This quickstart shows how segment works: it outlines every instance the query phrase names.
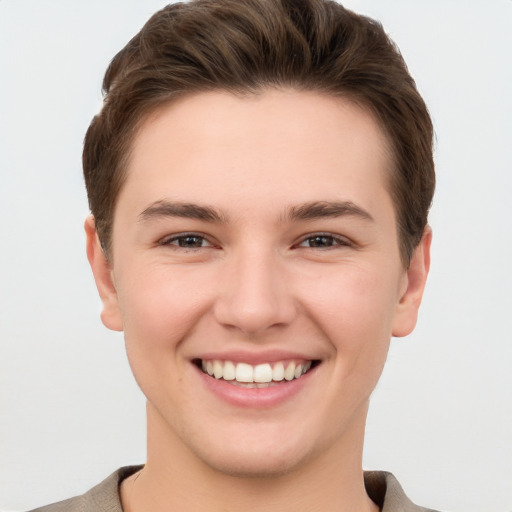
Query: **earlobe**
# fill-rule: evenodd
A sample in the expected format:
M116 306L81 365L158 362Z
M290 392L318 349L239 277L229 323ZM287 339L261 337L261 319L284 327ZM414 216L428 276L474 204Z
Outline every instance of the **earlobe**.
M101 320L106 327L112 330L119 331L123 331L122 318L118 301L117 292L112 277L112 271L111 266L104 253L98 238L95 226L95 218L90 214L85 221L87 255L94 277L99 294L103 304L101 316Z
M432 237L432 230L428 225L424 231L421 241L415 249L412 255L409 267L406 274L406 289L401 297L397 307L393 327L392 335L396 337L402 337L411 333L416 325L418 312L421 302L430 266L430 248Z

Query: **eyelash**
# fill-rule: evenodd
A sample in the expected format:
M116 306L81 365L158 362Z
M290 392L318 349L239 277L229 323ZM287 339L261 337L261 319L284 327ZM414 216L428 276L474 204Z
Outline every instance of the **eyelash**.
M157 245L166 246L170 246L175 247L180 249L193 250L201 249L207 247L212 247L215 245L213 243L209 242L206 236L202 234L198 233L191 232L189 233L181 233L166 237L159 241ZM202 243L206 241L207 245L194 246L190 246L180 245L180 241L187 239L187 238L191 239L193 238L198 239Z
M299 243L294 245L293 248L297 248L320 249L325 250L337 247L350 246L352 245L350 241L344 237L334 235L331 233L325 233L321 232L311 234L303 238ZM162 240L157 243L162 246L170 246L182 249L195 250L201 249L207 247L214 247L214 244L210 242L204 234L191 232L189 233L182 233L173 235L162 239ZM188 238L191 239L195 239L202 244L198 246L191 245L193 246L180 245L180 241L183 241ZM308 246L302 244L315 239L319 242L321 238L328 243L324 244L326 245ZM205 241L208 245L202 245Z
M310 249L321 249L325 250L338 247L349 246L353 245L347 238L339 236L334 235L331 233L324 233L320 232L311 234L303 238L295 247L304 247ZM330 241L330 245L318 246L314 247L301 245L308 241L310 241L314 239L326 239Z

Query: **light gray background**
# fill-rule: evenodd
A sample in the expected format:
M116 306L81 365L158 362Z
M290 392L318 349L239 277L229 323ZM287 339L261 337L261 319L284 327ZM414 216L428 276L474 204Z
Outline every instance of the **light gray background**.
M100 305L85 257L82 222L88 210L81 174L80 154L84 131L101 104L100 83L109 60L164 2L157 0L78 1L0 0L0 509L23 510L83 492L121 465L142 462L145 454L144 400L130 377L121 335L107 331L99 321ZM394 340L387 367L375 393L368 425L364 467L392 470L415 502L454 512L512 511L512 99L512 1L350 0L346 5L381 20L401 49L430 108L436 128L438 187L431 221L434 231L433 264L418 328L408 339Z

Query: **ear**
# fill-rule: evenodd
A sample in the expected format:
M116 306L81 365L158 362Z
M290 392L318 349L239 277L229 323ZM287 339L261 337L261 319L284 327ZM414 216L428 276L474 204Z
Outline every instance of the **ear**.
M430 248L432 237L432 230L428 225L424 231L421 241L415 249L412 255L409 267L407 270L405 278L405 290L398 303L394 319L392 335L396 337L402 337L411 333L416 325L418 312L421 302L430 266Z
M113 274L111 266L102 249L95 227L95 218L90 214L85 221L87 255L94 277L96 284L103 306L101 316L101 320L106 327L112 330L119 331L123 330L122 318L118 300L117 293L113 279Z

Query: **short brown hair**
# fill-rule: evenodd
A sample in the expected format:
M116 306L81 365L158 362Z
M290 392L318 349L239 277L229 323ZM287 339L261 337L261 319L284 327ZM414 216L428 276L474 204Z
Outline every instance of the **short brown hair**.
M90 207L95 218L98 235L106 254L110 254L113 217L116 200L123 183L132 141L142 121L155 109L175 98L195 93L220 89L238 94L256 93L264 88L288 87L348 98L365 107L375 115L390 141L394 158L394 167L390 183L390 191L396 210L402 261L407 265L413 250L419 242L425 228L435 186L435 177L432 151L433 129L429 113L398 50L378 22L351 12L336 2L325 0L192 0L191 2L171 4L152 16L142 29L112 60L103 82L104 106L92 122L86 134L83 155L83 166Z

